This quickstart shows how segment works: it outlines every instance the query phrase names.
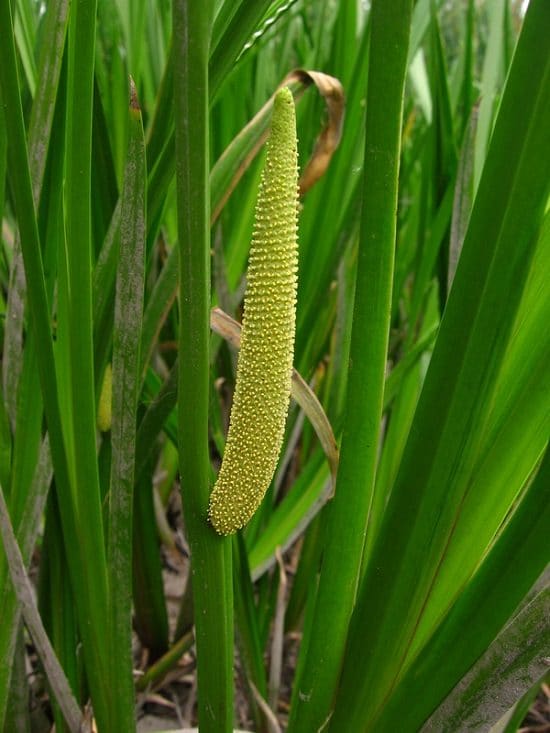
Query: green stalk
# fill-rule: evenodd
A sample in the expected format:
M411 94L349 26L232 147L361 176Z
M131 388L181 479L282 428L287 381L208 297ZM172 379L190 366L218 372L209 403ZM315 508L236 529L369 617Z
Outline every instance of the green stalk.
M191 550L199 695L199 722L201 733L230 733L233 725L233 631L231 563L231 540L217 536L207 520L210 485L208 432L209 389L210 228L209 223L209 163L208 64L213 5L211 0L200 3L177 0L173 3L175 134L180 287L179 322L179 450L182 496L186 527Z
M88 643L84 645L84 657L94 699L94 710L101 730L108 730L112 706L118 698L117 681L108 678L108 636L105 632L105 622L108 616L108 582L96 448L96 428L92 320L91 162L93 86L97 0L78 0L72 5L69 33L66 184L65 188L66 230L69 298L69 343L71 378L72 426L74 442L73 472L79 537L84 563L80 570L86 594L79 620L82 633L85 626L89 632ZM105 697L107 689L112 693L112 705Z
M349 623L355 601L367 525L374 489L382 410L391 310L402 111L412 5L412 0L398 0L392 3L374 0L371 12L371 30L364 171L363 206L348 377L348 392L345 422L335 496L330 511L326 544L310 638L304 641L306 657L301 676L297 681L288 731L304 733L319 730L329 716L338 683Z

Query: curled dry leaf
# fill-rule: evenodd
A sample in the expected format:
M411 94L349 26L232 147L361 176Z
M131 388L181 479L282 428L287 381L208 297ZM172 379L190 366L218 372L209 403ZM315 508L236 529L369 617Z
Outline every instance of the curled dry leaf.
M327 122L318 137L312 154L302 173L299 183L299 192L302 196L323 176L340 141L343 127L345 107L345 101L343 88L339 80L322 72L312 71L305 71L297 69L288 76L297 75L305 85L308 80L316 85L319 92L326 102L328 117Z
M339 80L322 72L311 70L295 69L284 78L278 88L288 86L293 94L295 103L299 102L304 93L313 84L326 102L328 115L327 122L318 137L311 157L304 167L299 183L299 192L302 196L322 177L340 141L343 125L345 106L344 90ZM211 181L218 177L224 194L213 204L211 222L215 222L236 186L258 153L267 138L275 93L234 139L213 167Z

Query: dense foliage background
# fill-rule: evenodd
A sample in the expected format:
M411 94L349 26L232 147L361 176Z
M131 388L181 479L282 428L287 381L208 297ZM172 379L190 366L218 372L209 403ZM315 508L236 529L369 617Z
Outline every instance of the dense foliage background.
M548 210L550 179L550 4L545 0L292 1L76 0L0 0L0 350L0 520L0 731L89 730L128 732L151 710L169 715L204 731L411 731L516 731L547 672L549 594L548 575L550 380L550 222ZM240 322L253 217L273 94L284 81L296 96L301 169L299 281L293 393L282 456L267 498L247 528L235 537L219 538L206 521L208 498L223 452L236 366Z

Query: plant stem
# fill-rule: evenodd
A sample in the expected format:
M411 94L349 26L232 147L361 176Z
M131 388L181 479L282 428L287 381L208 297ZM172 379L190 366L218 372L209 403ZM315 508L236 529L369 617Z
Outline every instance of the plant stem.
M199 722L201 733L230 733L233 725L233 636L231 558L231 541L217 536L207 521L210 481L209 448L208 444L210 277L208 63L213 4L211 0L199 3L185 0L175 0L173 6L175 127L176 145L177 215L178 221L180 290L179 317L179 452L183 509L191 553L199 690Z

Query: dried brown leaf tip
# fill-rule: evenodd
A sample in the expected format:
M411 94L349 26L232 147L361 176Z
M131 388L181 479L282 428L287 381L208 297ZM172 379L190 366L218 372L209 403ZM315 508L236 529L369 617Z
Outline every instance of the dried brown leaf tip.
M210 498L209 518L216 531L223 535L234 533L248 522L259 506L269 486L276 468L282 444L290 396L294 344L297 277L297 188L298 178L295 110L292 94L286 87L277 92L274 103L271 131L267 146L267 155L256 206L254 229L248 268L240 351L238 359L236 385L225 452L218 478Z

